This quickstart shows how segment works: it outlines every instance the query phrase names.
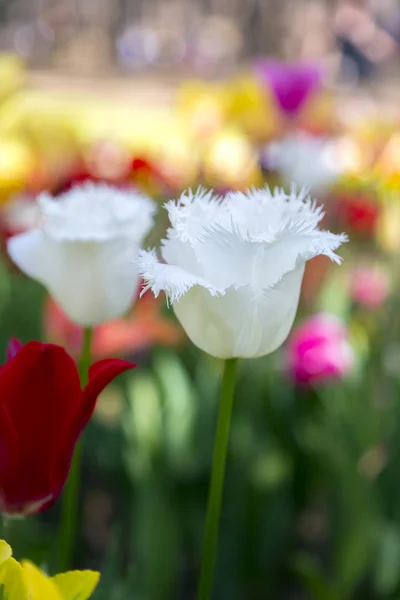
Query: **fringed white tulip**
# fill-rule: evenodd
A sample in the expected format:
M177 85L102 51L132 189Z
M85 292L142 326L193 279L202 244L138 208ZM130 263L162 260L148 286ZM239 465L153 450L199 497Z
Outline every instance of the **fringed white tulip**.
M333 252L348 238L317 229L324 212L303 191L297 192L293 186L290 195L278 189L272 193L268 188L246 192L234 192L221 199L210 191L200 190L183 194L178 202L169 202L166 206L171 224L161 249L163 262L159 261L155 251L141 251L138 262L141 275L156 296L163 290L172 304L178 319L193 343L210 355L225 359L224 372L219 407L197 600L210 600L212 596L213 580L228 442L233 403L236 359L258 357L271 353L283 343L291 329L297 308L305 263L316 255L324 254L338 263L341 259Z
M195 345L212 356L223 358L248 358L264 356L276 350L286 339L292 326L297 309L305 262L322 253L340 264L340 259L334 252L348 237L319 230L318 225L323 216L322 208L310 199L305 191L297 192L293 186L289 194L278 188L272 193L268 188L241 193L234 191L221 200L210 191L199 190L194 194L190 191L182 195L178 202L168 202L166 206L171 224L160 251L164 262L158 260L155 250L140 252L138 263L140 272L147 285L145 289L151 288L155 296L164 291L187 335Z
M293 186L290 195L278 189L272 193L268 188L246 192L232 192L222 199L210 191L200 190L183 194L178 202L170 202L166 205L171 225L162 243L161 254L164 262L159 261L155 251L141 251L138 260L139 270L146 283L144 291L151 288L156 297L163 290L172 304L178 319L193 343L210 355L225 359L209 493L197 600L211 600L227 451L234 394L236 358L258 357L271 353L283 343L291 329L297 308L305 263L316 255L325 254L335 261L341 261L334 251L347 239L345 235L337 235L317 229L324 212L303 191L297 192Z
M130 191L120 190L105 184L86 184L75 188L56 198L45 193L39 196L37 201L40 209L39 227L13 237L8 242L9 255L19 268L29 276L41 282L74 322L87 327L112 319L124 313L132 303L139 283L139 274L134 265L140 246L152 225L155 205L149 198Z

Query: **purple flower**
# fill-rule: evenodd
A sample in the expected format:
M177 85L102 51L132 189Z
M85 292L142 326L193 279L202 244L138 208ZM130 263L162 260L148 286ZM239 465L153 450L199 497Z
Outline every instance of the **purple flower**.
M314 64L306 63L288 63L270 60L261 58L256 61L255 68L258 76L264 84L266 84L273 93L277 102L284 113L289 116L295 116L300 110L311 95L321 86L322 74L321 69Z

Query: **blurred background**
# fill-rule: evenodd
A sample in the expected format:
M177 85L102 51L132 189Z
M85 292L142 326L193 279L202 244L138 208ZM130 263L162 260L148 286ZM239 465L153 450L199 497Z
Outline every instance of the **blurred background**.
M148 193L160 204L157 221L145 247L159 244L167 225L163 203L189 186L212 186L220 193L262 185L304 185L327 208L323 227L350 235L340 268L321 257L308 263L298 315L290 338L275 355L252 361L240 361L221 529L215 595L216 600L400 600L400 1L389 0L0 0L0 332L1 353L10 336L63 343L74 356L79 356L81 334L36 282L28 280L11 265L4 250L7 238L37 224L36 195L45 189L58 196L82 181L103 181ZM221 371L220 362L202 354L187 341L165 300L146 293L123 319L96 328L93 357L122 356L133 358L140 367L108 387L85 434L79 535L74 556L74 567L100 569L103 574L96 600L191 600L195 595ZM27 556L51 571L60 505L41 516L12 524L7 534L18 558Z

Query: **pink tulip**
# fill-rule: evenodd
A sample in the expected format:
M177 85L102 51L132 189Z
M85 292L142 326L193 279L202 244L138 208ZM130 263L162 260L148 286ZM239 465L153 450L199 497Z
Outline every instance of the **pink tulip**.
M388 273L383 269L376 266L365 266L353 269L350 274L350 295L354 301L368 309L376 309L385 301L388 296L390 289L390 285Z
M287 346L286 365L291 376L300 384L316 384L343 377L351 368L354 360L353 352L349 342L347 329L341 321L330 315L321 313L313 316L303 321L290 338Z

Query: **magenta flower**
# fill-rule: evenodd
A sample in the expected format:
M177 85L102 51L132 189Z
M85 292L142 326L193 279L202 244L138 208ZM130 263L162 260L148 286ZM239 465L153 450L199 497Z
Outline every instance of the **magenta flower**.
M267 85L272 92L281 110L288 116L295 116L302 108L311 95L320 88L322 79L322 73L320 68L314 64L308 63L286 63L262 58L257 60L255 65L256 73L263 83Z
M341 378L350 370L354 361L354 354L348 339L348 333L344 324L336 318L330 315L321 313L313 316L303 321L290 338L287 346L286 365L289 372L297 383L311 385Z

